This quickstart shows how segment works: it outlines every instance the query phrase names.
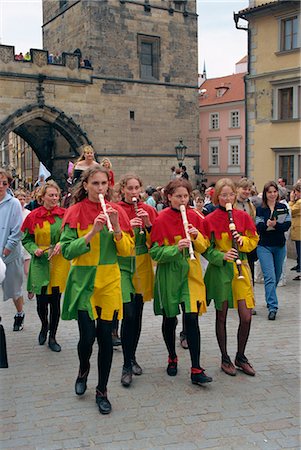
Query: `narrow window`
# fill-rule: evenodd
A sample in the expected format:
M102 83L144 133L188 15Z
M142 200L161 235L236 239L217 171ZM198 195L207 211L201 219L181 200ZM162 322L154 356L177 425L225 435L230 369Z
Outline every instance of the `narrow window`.
M298 37L299 27L298 16L295 16L290 18L282 20L281 23L281 50L283 51L290 50L294 49L298 47Z
M143 79L159 79L159 70L160 48L160 37L142 35L138 35L138 51L140 70L140 77Z

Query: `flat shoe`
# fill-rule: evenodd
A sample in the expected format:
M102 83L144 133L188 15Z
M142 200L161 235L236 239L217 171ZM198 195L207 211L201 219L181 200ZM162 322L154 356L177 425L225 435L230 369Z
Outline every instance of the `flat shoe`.
M226 358L228 359L222 359L221 366L221 370L225 372L227 374L231 376L236 376L236 369L232 362L231 362L230 358Z
M42 328L39 334L38 339L39 345L44 345L45 341L46 342L48 330L48 327L45 329Z
M48 344L49 348L54 352L60 352L61 350L61 346L57 343L55 339L49 339Z
M136 360L132 360L132 373L137 376L140 376L143 372L143 371L141 367L137 362Z
M177 366L178 358L176 357L173 359L169 357L168 360L168 365L166 370L168 375L171 376L176 376L177 374Z
M193 372L191 372L191 380L192 384L202 385L206 383L212 382L212 377L207 376L204 369L200 368L202 369L193 369L192 368ZM198 370L198 372L195 371Z
M294 278L292 279L295 281L301 281L301 275L299 275Z
M276 316L277 312L275 311L270 311L268 315L268 320L275 320L276 318Z
M131 367L130 369L123 368L122 373L121 380L121 384L125 387L129 387L131 385L132 381L132 371Z
M88 368L82 377L80 373L80 371L76 380L75 385L75 391L76 395L80 396L84 394L87 388L87 380L89 372L89 370Z
M237 356L235 360L235 365L240 369L246 374L250 376L255 376L255 372L256 373L252 366L249 362L247 358L244 356L237 357L239 356Z
M99 411L102 414L108 414L110 413L112 409L110 401L108 399L106 394L103 394L97 391L96 394L96 404L98 405Z

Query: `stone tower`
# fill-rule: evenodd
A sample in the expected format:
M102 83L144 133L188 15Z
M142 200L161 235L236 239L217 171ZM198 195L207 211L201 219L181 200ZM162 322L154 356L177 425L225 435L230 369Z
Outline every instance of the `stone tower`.
M164 177L169 178L169 167L175 164L175 148L181 137L187 147L186 163L193 180L194 174L193 165L198 166L199 134L197 75L197 27L196 0L43 0L43 48L53 54L67 52L72 53L79 48L83 59L88 59L92 64L91 77L92 83L100 83L101 114L95 116L91 110L89 127L94 129L93 145L100 158L105 155L112 158L114 168L117 172L135 168L142 174L155 171L154 180L164 182ZM122 160L122 167L119 167L120 156L127 157L127 161Z

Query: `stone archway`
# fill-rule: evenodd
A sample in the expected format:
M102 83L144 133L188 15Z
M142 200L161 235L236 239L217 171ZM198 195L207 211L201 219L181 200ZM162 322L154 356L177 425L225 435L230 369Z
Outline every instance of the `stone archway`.
M79 125L75 123L72 117L68 117L63 111L55 107L37 103L31 104L17 110L0 123L0 143L4 140L8 133L13 132L26 141L34 151L38 158L52 174L53 178L62 184L68 160L75 158L80 154L79 148L86 143L92 144L86 134Z

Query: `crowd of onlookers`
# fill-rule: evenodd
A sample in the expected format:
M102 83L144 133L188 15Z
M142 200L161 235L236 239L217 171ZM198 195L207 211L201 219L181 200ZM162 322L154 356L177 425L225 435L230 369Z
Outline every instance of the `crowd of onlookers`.
M48 56L48 63L51 64L62 64L63 60L62 56L63 55L58 52L54 52L56 53L49 53ZM90 60L86 57L82 57L81 52L80 53L75 51L74 54L78 55L79 57L79 63L80 67L88 68L92 68L92 65ZM24 55L21 51L20 53L15 55L15 60L18 61L25 61L30 62L31 60L31 54L28 50Z

